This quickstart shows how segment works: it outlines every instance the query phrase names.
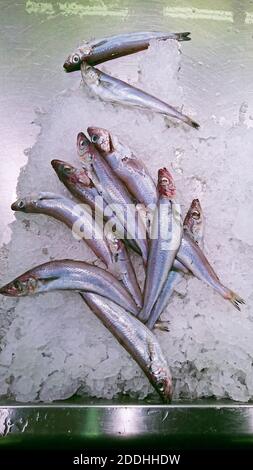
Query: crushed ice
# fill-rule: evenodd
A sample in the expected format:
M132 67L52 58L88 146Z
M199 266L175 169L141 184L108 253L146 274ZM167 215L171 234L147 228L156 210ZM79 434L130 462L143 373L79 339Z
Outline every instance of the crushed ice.
M253 189L252 155L253 141L253 129L248 126L247 106L244 102L237 111L238 121L233 122L222 116L217 117L211 103L201 103L201 90L191 89L184 65L184 57L175 41L153 43L148 51L101 65L101 69L150 92L176 106L201 123L201 129L196 131L174 121L166 122L163 117L102 103L88 96L76 73L77 87L57 96L46 113L38 115L41 131L36 143L30 152L27 165L21 171L17 187L18 197L40 190L58 192L69 196L68 192L58 180L50 165L51 158L59 158L78 165L75 147L76 134L90 125L106 127L129 145L136 154L144 160L155 177L158 167L172 165L178 191L178 198L185 213L193 197L199 197L206 217L205 244L206 253L224 284L238 292L248 302L242 313L235 311L232 306L195 278L186 278L179 286L162 318L170 320L170 333L156 332L172 371L175 385L175 397L191 398L216 396L245 401L253 398L253 329L251 305L253 298L251 282L253 275L253 230L249 231L249 218L252 213ZM0 394L23 402L40 400L47 401L67 398L76 393L98 397L111 398L122 392L142 399L152 392L151 387L140 369L85 305L77 293L58 292L19 300L6 298L0 298ZM1 285L33 266L52 259L71 258L96 262L95 256L83 242L74 240L70 230L60 223L46 216L17 213L16 219L11 225L12 237L2 256ZM141 273L140 260L135 260L137 272Z

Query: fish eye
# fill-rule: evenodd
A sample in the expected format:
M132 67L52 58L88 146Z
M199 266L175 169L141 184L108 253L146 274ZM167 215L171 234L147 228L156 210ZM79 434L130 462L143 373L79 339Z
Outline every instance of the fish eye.
M165 184L169 183L168 179L164 177L161 179L161 183Z
M200 217L200 213L197 211L193 211L192 216L195 220L198 220Z
M80 59L79 55L77 54L75 54L72 58L72 62L76 64L79 63Z
M91 139L92 142L94 143L98 142L99 138L99 136L95 134L94 134Z
M23 209L25 206L25 204L23 200L21 200L20 202L19 200L18 207L19 209Z
M22 290L22 284L19 280L15 280L13 283L14 288L20 291Z
M83 140L81 140L79 144L80 149L81 148L84 148L85 146L85 141Z
M71 169L70 167L64 167L64 173L68 175L69 174L70 174L72 170Z

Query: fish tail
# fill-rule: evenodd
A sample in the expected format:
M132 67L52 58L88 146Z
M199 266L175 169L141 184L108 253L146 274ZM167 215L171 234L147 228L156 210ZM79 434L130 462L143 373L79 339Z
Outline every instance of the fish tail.
M195 121L189 117L184 115L183 121L190 126L196 129L199 129L200 125Z
M159 320L155 323L154 328L159 330L162 331L168 332L170 331L169 326L168 326L170 322L167 320L165 321ZM148 324L147 325L148 327Z
M236 309L240 311L240 305L238 304L245 304L245 302L242 298L232 291L229 291L228 296L227 294L226 299L230 301Z
M183 32L181 33L176 33L176 39L179 41L187 41L191 40L191 37L188 36L192 33L190 32Z

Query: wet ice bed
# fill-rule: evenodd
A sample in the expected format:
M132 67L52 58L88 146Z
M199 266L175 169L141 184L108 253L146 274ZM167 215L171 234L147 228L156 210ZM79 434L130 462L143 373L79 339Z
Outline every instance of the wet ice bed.
M166 166L172 169L178 190L178 199L185 214L192 199L196 197L200 199L206 219L205 251L223 283L234 290L246 300L247 304L240 313L197 279L187 278L180 283L161 319L170 320L170 333L156 332L174 376L175 397L191 398L216 396L245 401L253 398L252 360L253 356L252 289L249 282L253 274L253 234L248 228L248 218L252 210L253 177L252 163L253 132L250 111L244 103L240 106L231 104L231 113L214 113L211 103L202 103L201 89L193 88L184 68L184 43L180 51L176 41L153 43L149 50L137 55L104 64L101 69L150 92L183 110L201 124L199 132L175 121L166 121L160 116L103 103L89 96L78 79L75 86L56 96L49 107L37 115L37 121L41 128L36 144L29 152L27 164L22 168L17 187L18 196L23 196L35 191L52 191L69 195L58 180L50 165L51 158L59 158L77 165L78 161L75 148L76 134L90 125L108 128L131 147L136 154L145 161L155 178L159 167ZM153 392L144 374L85 305L77 293L55 292L40 296L19 299L0 298L1 351L0 356L0 395L12 397L19 401L52 400L67 398L75 393L98 397L110 398L123 393L142 399ZM45 216L18 213L11 227L11 240L2 251L3 264L1 285L35 265L54 259L66 258L81 259L100 264L82 241L76 241L65 226ZM134 257L137 274L142 275L141 260Z

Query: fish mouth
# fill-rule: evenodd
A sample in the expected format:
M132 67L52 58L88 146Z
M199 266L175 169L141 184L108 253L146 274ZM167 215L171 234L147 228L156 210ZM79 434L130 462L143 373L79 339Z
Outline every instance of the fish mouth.
M15 211L19 211L26 212L26 204L24 200L22 199L18 199L12 203L11 206L11 210Z
M19 210L18 205L19 200L17 200L11 204L11 210L16 211L18 211ZM1 294L1 290L0 288L0 292Z
M65 182L68 180L72 179L73 175L72 173L73 173L74 168L69 164L65 162L60 160L55 159L51 161L51 164L56 173L58 177L61 181ZM68 170L68 174L67 172Z
M85 154L85 151L86 153L91 143L84 133L82 132L80 132L77 136L77 147L78 151L81 156Z
M0 289L0 294L11 297L16 297L21 296L21 293L16 289L12 283L8 284L7 284L1 288Z
M69 73L80 70L80 63L78 64L73 64L67 61L65 61L63 65L63 68L66 73Z
M53 168L56 172L56 173L60 173L62 170L65 164L66 163L60 160L54 159L51 162L51 164Z

